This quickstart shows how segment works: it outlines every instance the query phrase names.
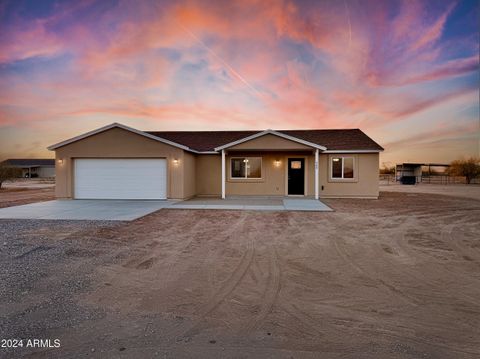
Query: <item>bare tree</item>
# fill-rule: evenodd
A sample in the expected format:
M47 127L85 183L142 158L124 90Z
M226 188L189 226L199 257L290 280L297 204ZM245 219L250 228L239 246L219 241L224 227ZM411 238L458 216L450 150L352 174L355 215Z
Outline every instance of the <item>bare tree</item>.
M467 184L470 184L472 179L476 178L476 177L480 176L480 158L474 157L464 160L456 160L451 162L449 170L449 175L459 176L463 176L466 178Z
M380 169L380 174L395 174L395 167L394 165L390 165L389 166L390 162L382 162L382 166Z
M13 167L0 163L0 189L1 189L3 182L17 178L21 176L21 170L18 168Z

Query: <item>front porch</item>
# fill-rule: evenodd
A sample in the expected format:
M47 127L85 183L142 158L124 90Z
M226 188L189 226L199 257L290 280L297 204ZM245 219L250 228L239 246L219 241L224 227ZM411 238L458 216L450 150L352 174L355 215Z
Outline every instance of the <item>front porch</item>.
M269 197L256 196L254 197L243 196L239 197L226 197L225 199L217 198L208 198L196 197L188 200L176 202L169 207L171 209L207 209L230 210L246 210L269 211L312 211L316 212L327 211L332 211L332 209L320 201L312 198Z
M289 196L298 199L314 198L318 203L319 195L319 153L327 148L318 145L269 130L225 145L214 149L221 153L221 199L226 199L233 196L274 196L278 197ZM276 206L285 206L283 201ZM286 200L285 203L297 203ZM304 207L304 201L300 207Z

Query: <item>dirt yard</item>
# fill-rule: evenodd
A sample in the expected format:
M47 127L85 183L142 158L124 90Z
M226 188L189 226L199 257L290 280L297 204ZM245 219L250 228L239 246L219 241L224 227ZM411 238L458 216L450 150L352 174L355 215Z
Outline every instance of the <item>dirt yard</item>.
M476 184L464 185L466 184L451 184L447 185L431 184L421 183L414 185L403 185L395 183L396 184L385 184L380 186L380 191L391 192L414 193L439 194L457 197L471 198L475 199L480 200L480 185Z
M20 205L37 202L53 200L54 198L54 187L40 188L31 188L14 187L10 188L4 188L0 189L0 208L15 206Z
M134 222L0 221L0 282L0 324L3 338L39 338L60 339L62 347L55 349L14 349L0 353L35 358L91 357L108 358L479 358L480 348L480 200L413 193L384 193L379 200L326 200L336 212L261 212L182 210L162 210Z

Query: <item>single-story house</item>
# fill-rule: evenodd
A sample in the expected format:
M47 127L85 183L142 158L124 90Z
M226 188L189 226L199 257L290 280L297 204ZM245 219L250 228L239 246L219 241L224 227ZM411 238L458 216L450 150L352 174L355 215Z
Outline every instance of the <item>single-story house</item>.
M302 196L314 198L342 197L379 198L379 153L384 149L359 129L319 130L214 131L141 131L118 123L114 123L47 147L55 151L56 163L56 196L60 198L93 199L185 199L197 196L215 196L223 198L230 196Z
M21 176L27 178L46 178L55 177L55 159L8 159L2 162L2 164L11 167L20 168L22 172L21 171Z

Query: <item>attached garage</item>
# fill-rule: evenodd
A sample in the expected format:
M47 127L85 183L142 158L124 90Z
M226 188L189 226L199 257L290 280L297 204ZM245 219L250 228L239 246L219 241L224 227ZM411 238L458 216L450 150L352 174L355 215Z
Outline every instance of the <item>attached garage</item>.
M96 158L82 159L74 159L74 198L79 199L167 199L167 164L166 159L129 159L125 158L105 159Z

